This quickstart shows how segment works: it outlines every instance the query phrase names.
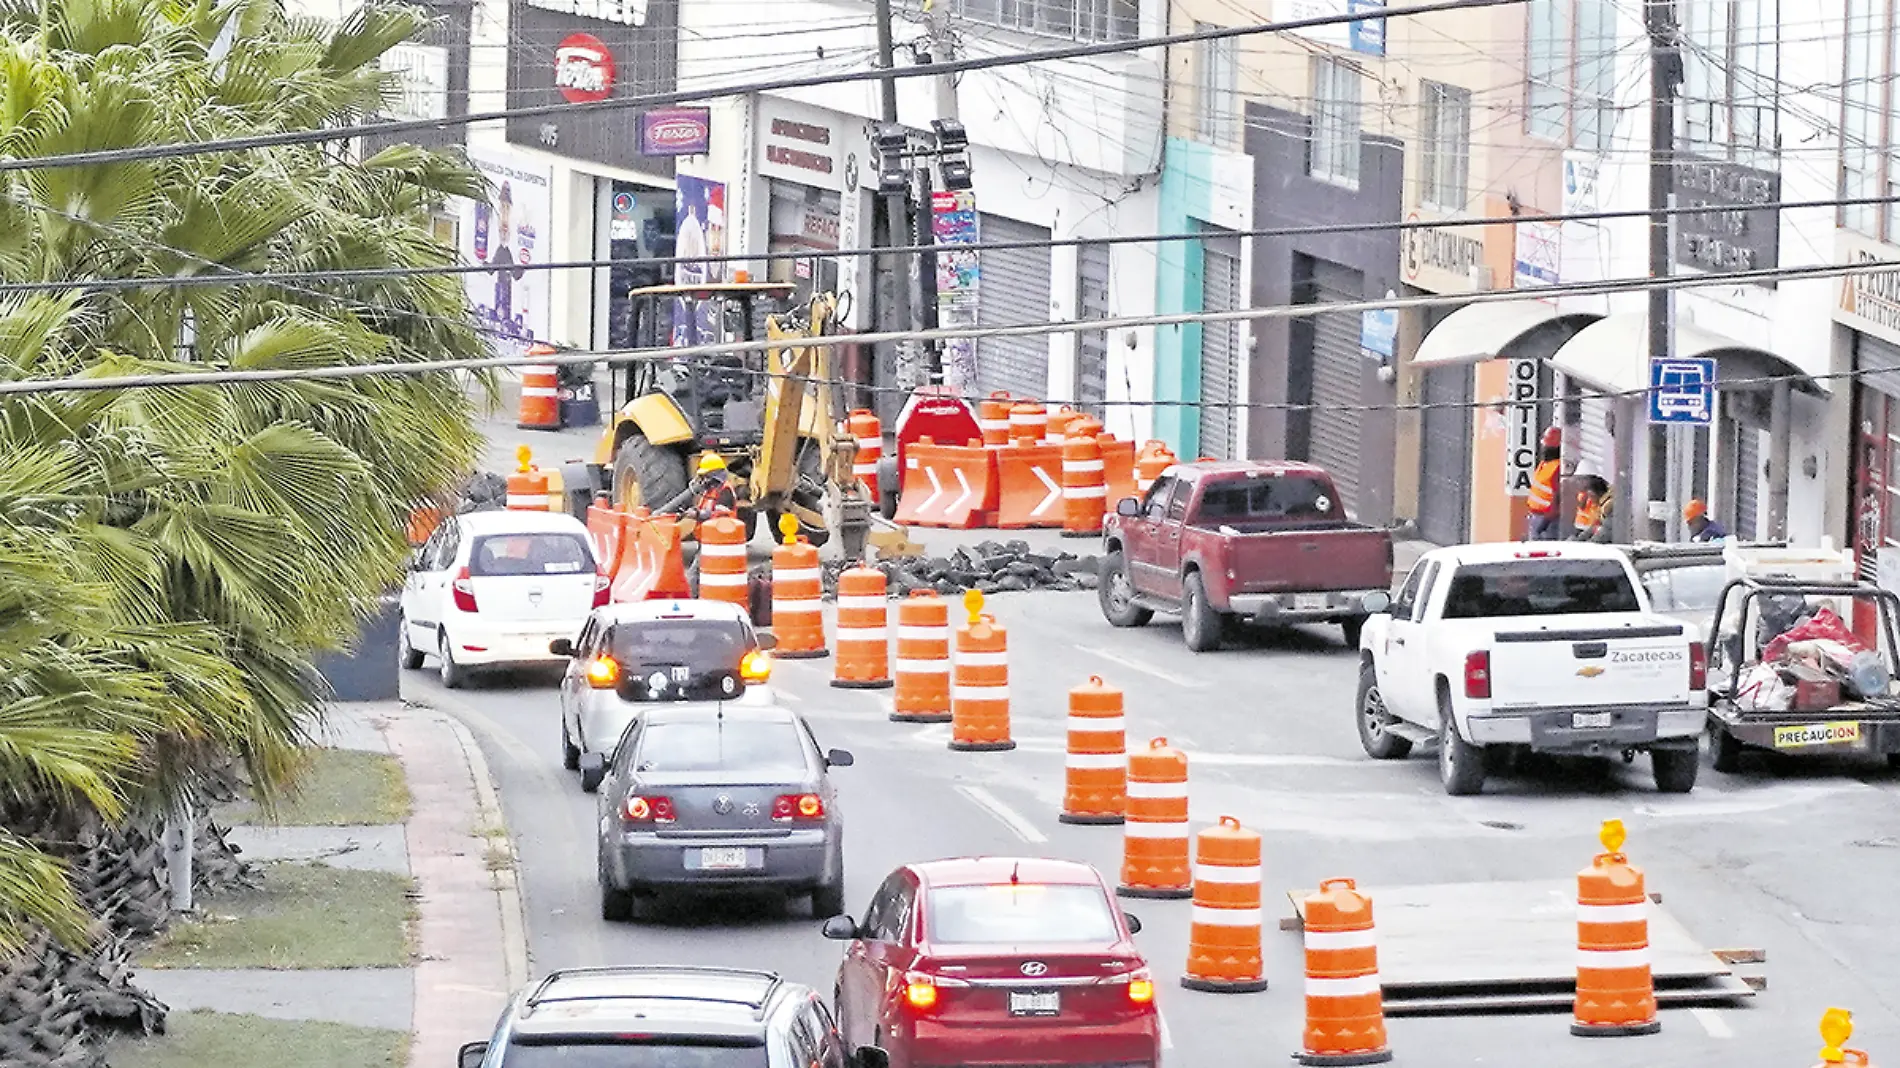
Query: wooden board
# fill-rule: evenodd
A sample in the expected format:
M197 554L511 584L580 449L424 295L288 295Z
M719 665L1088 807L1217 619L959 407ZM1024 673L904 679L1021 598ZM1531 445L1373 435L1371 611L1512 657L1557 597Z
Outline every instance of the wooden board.
M1460 989L1541 984L1574 984L1576 961L1576 912L1574 883L1565 881L1449 884L1366 888L1374 903L1381 984L1389 997L1406 991L1453 992ZM1708 979L1733 975L1731 970L1658 904L1653 904L1649 924L1652 971L1659 985L1668 980ZM1288 891L1297 920L1310 890Z
M1558 1011L1570 1012L1573 1008L1574 993L1547 991L1525 992L1500 992L1493 993L1451 994L1413 997L1389 997L1384 1002L1384 1014L1389 1017L1453 1014ZM1754 988L1733 977L1726 976L1696 981L1688 986L1658 988L1656 996L1659 1007L1682 1007L1729 1004L1754 995Z

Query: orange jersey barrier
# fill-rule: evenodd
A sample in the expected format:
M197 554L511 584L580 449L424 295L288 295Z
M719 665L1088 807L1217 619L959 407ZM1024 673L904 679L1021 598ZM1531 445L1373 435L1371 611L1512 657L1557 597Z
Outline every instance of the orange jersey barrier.
M996 526L1005 529L1036 528L1061 528L1065 517L1062 478L1062 450L1057 446L1046 444L1026 445L1018 444L994 451L997 491Z
M900 499L895 520L900 523L960 529L967 529L982 525L987 511L995 509L995 490L991 452L980 443L962 446L940 445L926 437L906 448Z

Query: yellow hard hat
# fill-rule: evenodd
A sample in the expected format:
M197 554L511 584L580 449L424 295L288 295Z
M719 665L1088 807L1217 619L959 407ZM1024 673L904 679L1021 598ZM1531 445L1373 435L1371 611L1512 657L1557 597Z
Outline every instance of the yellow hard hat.
M706 453L701 458L697 467L697 473L703 475L715 472L722 472L728 470L728 465L722 457L715 453Z

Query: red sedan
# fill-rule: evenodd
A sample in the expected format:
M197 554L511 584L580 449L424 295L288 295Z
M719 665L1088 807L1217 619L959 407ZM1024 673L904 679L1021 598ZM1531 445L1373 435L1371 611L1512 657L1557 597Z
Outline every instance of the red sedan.
M1160 1027L1151 972L1131 939L1140 923L1122 913L1102 875L1086 864L1035 858L968 858L901 866L885 880L859 923L844 915L826 922L824 935L851 943L840 968L834 999L846 1048L872 1045L888 1050L892 1068L1085 1065L1103 1068L1150 1068L1159 1062Z

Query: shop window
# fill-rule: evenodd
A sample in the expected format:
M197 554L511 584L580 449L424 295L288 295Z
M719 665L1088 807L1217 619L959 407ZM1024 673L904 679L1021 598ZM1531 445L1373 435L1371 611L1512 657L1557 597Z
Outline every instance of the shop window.
M1360 71L1348 62L1328 56L1312 58L1313 133L1310 150L1309 172L1312 176L1356 188L1359 180L1360 146L1362 124Z

